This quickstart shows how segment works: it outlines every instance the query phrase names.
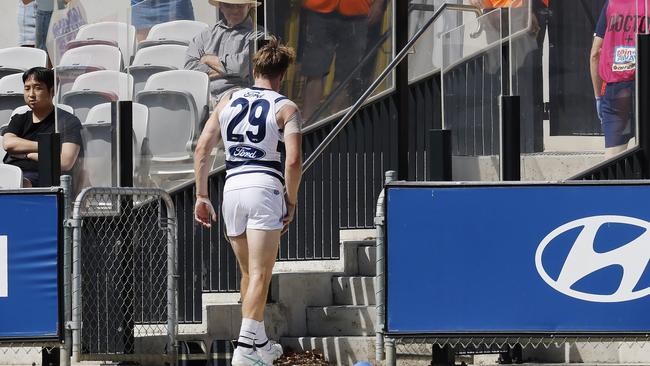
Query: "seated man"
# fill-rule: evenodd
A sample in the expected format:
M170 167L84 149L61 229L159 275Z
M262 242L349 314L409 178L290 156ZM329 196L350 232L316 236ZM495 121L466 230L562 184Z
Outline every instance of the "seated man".
M261 30L256 32L250 14L259 3L254 0L209 0L211 4L218 5L220 11L223 16L223 20L219 20L211 29L206 30L194 38L188 47L185 63L185 69L203 72L210 77L210 94L215 104L225 92L234 87L246 87L252 84L250 72L250 51L249 46L251 42L264 36Z
M55 107L53 103L54 89L54 71L41 67L35 67L23 73L24 91L24 99L30 110L24 113L14 115L4 132L3 146L7 153L4 159L4 163L17 166L22 169L24 178L23 187L39 186L38 163L38 134L55 132ZM69 174L75 165L78 156L82 155L81 123L75 116L61 109L57 109L59 131L61 135L61 168L62 174Z

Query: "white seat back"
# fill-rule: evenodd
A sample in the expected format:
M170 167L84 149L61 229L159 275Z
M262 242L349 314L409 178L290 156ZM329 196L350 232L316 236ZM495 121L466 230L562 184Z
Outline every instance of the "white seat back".
M81 75L76 79L70 91L72 92L87 91L107 92L112 93L119 97L120 100L130 100L133 88L133 77L125 73L109 70L102 70Z
M45 68L47 65L47 53L41 49L25 47L11 47L9 48L0 49L0 68L8 68L22 70L27 70L31 68L40 66Z
M157 41L172 40L184 42L188 44L195 36L207 29L210 27L205 23L197 21L185 20L176 20L168 22L154 25L151 29L146 39L148 41Z
M103 103L95 106L90 109L85 120L81 122L85 125L101 125L105 124L110 125L111 121L111 103Z
M188 70L173 70L159 73L152 75L148 80L143 91L167 90L176 91L182 91L190 93L193 97L197 111L200 113L204 108L208 106L209 96L209 79L207 74L201 72Z
M140 155L142 150L142 145L147 137L148 138L149 130L149 112L148 108L144 105L137 103L132 103L133 125L133 134L135 143L134 150L134 157Z
M179 70L184 68L186 53L188 48L187 46L167 44L148 47L138 50L133 61L132 66L165 66L174 68Z
M136 38L136 31L134 26L125 23L108 21L84 25L80 28L74 40L89 41L97 40L104 41L112 41L116 42L124 57L124 64L127 65L135 52Z
M122 57L119 48L106 45L89 45L71 49L65 52L61 58L59 66L64 66L95 67L107 70L121 71Z
M0 189L18 189L22 187L22 173L21 169L13 165L5 164L0 164Z
M23 94L24 84L22 79L23 73L16 73L18 74L13 74L5 76L0 79L0 94L11 95L19 94L21 95Z
M84 167L89 178L89 183L93 186L111 186L111 180L111 103L102 103L91 108L84 122L86 128L84 129L86 154L84 160ZM141 104L133 103L132 107L133 115L133 138L134 146L133 148L134 170L138 168L138 162L141 161L140 156L142 145L148 134L148 108Z

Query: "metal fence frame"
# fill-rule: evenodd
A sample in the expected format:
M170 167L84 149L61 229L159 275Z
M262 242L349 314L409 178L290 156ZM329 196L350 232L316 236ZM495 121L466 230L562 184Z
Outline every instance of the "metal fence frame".
M178 331L177 310L177 261L176 212L172 199L164 190L145 188L89 188L82 191L75 200L72 218L66 226L72 228L72 299L71 312L72 320L68 326L72 331L72 356L75 363L83 360L106 361L123 361L160 360L159 362L175 362L177 354L177 335ZM133 291L133 297L121 303L115 302L115 298L106 297L107 301L114 301L113 305L119 305L121 310L115 311L133 311L133 317L129 318L131 325L124 328L106 329L105 339L97 341L105 351L90 353L82 350L83 313L83 280L84 282L82 247L89 244L83 234L84 223L99 217L110 224L120 228L120 235L132 236L141 232L133 228L124 232L125 223L137 222L137 218L128 214L142 210L141 216L158 224L158 249L163 249L167 257L156 262L167 266L160 270L157 283L162 287L151 291L147 289L149 293L157 291L158 296L162 295L166 300L166 307L154 309L152 305L146 306L145 301L154 302L143 295L141 307L137 309L138 300L134 278L127 279L127 286L133 283L133 289L119 289L121 298L124 291ZM164 336L164 350L150 354L135 354L135 336L138 331L138 326L153 328L153 324L164 332L143 331L145 336ZM111 335L131 339L131 344L124 340L124 351L115 351L113 344L104 346L110 342ZM124 245L118 239L117 246L135 248L135 243ZM100 224L97 231L105 232L109 230ZM101 197L92 205L89 201L94 197ZM148 252L149 258L154 258L156 253ZM134 276L135 271L122 271ZM154 219L149 211L156 210ZM141 280L143 287L146 282L144 276ZM141 326L136 324L141 315ZM126 256L118 256L120 261ZM100 262L105 258L95 259ZM157 344L163 343L159 338ZM102 241L102 245L110 243Z

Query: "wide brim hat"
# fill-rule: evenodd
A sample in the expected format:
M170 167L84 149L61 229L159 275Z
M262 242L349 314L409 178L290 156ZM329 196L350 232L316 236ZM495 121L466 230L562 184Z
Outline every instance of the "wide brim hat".
M257 6L261 5L261 3L257 1L253 0L208 0L211 5L217 6L220 2L223 3L233 4L242 5L252 5Z

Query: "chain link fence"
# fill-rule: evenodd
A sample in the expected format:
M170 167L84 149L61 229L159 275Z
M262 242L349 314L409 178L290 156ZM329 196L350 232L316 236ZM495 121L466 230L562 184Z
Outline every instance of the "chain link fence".
M63 350L63 344L55 341L49 342L45 341L33 342L19 342L0 342L0 364L11 364L9 365L20 364L30 365L33 364L41 364L43 359L55 359L58 363L59 357L59 350Z
M524 351L524 359L514 362L537 362L536 358L541 356L546 361L553 356L551 354L561 355L559 359L555 357L554 362L576 362L572 353L586 351L597 351L603 353L607 351L650 350L650 335L645 335L618 337L571 337L559 335L544 337L527 336L517 337L400 337L393 338L387 343L394 343L395 361L399 364L415 359L430 360L434 349L441 355L443 348L456 357L457 361L477 364L472 356L482 354L507 354L516 349ZM508 363L513 360L504 362L500 357L499 362Z
M112 361L167 362L176 358L177 315L175 210L168 194L157 189L103 188L90 188L82 192L75 201L72 220L73 232L73 284L72 305L73 355L75 360Z

